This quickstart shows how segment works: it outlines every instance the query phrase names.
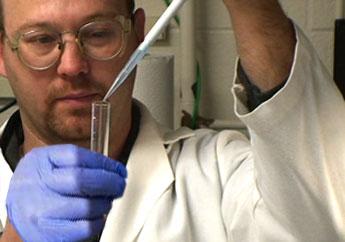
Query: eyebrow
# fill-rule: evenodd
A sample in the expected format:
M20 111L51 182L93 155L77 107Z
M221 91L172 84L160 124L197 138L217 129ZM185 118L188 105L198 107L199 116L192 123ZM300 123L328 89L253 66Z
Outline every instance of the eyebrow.
M29 29L40 28L44 28L57 29L57 25L59 25L55 22L54 22L42 21L44 22L30 21L31 20L28 21L17 29L15 33L19 33ZM111 12L110 11L108 12L97 12L91 15L86 17L82 20L80 25L79 27L89 22L100 19L104 19L113 18L119 15L122 15L128 18L127 14L123 14Z
M51 28L52 26L53 25L47 22L31 22L33 23L28 22L24 24L25 25L20 26L20 28L16 30L17 34L18 32L22 32L24 30L36 28Z

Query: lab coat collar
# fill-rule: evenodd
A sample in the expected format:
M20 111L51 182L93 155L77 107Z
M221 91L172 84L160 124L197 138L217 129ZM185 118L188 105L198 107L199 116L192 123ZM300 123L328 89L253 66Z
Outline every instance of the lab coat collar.
M7 217L6 204L7 191L8 191L10 181L13 174L13 173L10 167L6 161L0 149L0 179L1 177L0 186L0 231L3 231L2 230L5 225ZM7 122L7 120L5 123L1 125L0 130L0 136L1 136L6 126Z
M161 195L172 185L175 179L173 171L164 145L169 144L194 135L191 130L184 128L176 132L162 133L160 129L146 108L139 104L142 117L141 121L139 134L131 152L127 165L128 173L127 185L123 197L114 201L113 206L107 218L106 225L100 241L134 241L138 235L142 228L148 215Z

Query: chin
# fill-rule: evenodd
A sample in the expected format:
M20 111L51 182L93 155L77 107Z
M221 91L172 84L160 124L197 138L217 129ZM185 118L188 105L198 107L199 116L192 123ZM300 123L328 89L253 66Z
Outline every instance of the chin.
M79 114L77 115L68 115L66 118L66 115L55 116L51 116L47 121L48 128L51 132L57 139L61 143L74 143L82 146L89 145L90 138L91 132L91 125L90 114L83 115Z
M90 139L90 130L85 128L78 125L69 125L67 126L61 125L57 126L51 127L50 128L53 132L51 133L55 133L56 138L62 143L85 143L85 142L89 143Z

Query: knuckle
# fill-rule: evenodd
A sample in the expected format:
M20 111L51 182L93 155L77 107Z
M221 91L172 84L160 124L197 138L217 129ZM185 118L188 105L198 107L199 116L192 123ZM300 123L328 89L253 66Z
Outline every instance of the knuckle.
M74 155L78 154L79 150L79 147L75 145L71 144L67 144L62 147L71 154Z
M83 185L83 182L82 171L81 171L78 169L74 169L70 176L70 185L72 189L73 190L77 192L75 193L83 193L85 189L85 185Z
M126 184L125 180L123 179L122 179L118 181L118 188L115 193L114 195L115 197L119 197L123 196L124 192L125 192Z

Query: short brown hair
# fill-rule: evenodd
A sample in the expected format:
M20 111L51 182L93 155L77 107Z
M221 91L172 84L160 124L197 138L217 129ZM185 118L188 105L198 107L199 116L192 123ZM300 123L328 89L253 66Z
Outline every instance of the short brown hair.
M3 7L2 0L0 0L0 32L4 31L4 26L3 11ZM130 13L132 13L134 11L135 7L135 0L126 0L128 3Z
M2 0L0 0L0 30L1 32L4 31L4 27L3 14L3 7Z

